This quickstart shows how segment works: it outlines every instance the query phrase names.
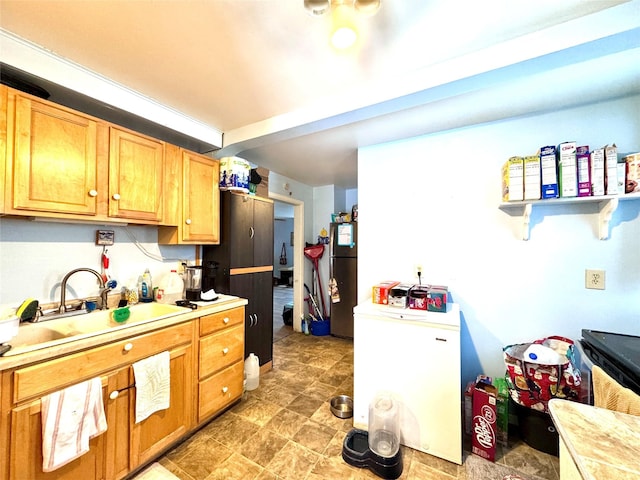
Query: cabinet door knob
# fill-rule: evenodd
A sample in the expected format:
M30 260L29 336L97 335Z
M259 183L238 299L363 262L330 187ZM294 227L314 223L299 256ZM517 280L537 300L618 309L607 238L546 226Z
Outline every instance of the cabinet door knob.
M115 193L112 197L112 199L117 201L120 200L121 197L120 196L118 193Z
M189 225L193 222L192 221L190 218L187 218L185 221L186 224Z
M89 196L92 197L96 197L98 194L98 192L94 189L93 189L89 191Z
M227 355L229 351L229 350L226 346L222 351L223 355Z
M133 346L133 344L131 343L126 343L123 348L124 351L127 352L132 350Z
M228 324L230 320L228 317L226 317L223 319L223 323Z
M225 394L227 393L229 389L228 388L227 386L226 386L222 388L222 393Z
M114 400L119 397L119 392L118 390L114 390L109 394L109 398L112 400Z

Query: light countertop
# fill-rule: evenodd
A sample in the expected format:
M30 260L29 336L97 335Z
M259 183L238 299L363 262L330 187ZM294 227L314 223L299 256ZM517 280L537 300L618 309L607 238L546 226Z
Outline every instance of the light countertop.
M181 323L200 317L237 307L247 305L247 300L239 297L224 295L220 295L218 300L210 303L198 302L198 309L182 308L183 312L169 317L151 321L128 325L126 323L118 325L114 324L114 328L98 332L88 337L80 337L76 340L71 341L67 340L63 343L47 342L51 345L17 355L0 357L0 371L44 360L50 359L89 348L109 343L162 328ZM47 322L42 322L37 324L46 326Z
M586 480L623 479L640 479L640 417L566 400L554 399L549 402L549 410L557 430L582 478Z

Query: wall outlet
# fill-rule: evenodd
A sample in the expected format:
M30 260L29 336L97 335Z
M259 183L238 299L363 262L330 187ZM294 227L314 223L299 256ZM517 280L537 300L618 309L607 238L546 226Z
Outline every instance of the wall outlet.
M179 260L176 266L176 270L178 274L184 274L185 268L185 264L187 264L187 260Z
M585 272L585 288L592 289L605 290L605 270L586 269Z

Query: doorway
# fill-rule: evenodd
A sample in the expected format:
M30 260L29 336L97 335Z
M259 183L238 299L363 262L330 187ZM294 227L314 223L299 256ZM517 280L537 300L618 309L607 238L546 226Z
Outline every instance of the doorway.
M303 254L304 244L304 205L302 201L281 195L270 193L270 197L274 202L274 271L273 294L273 341L275 342L287 336L295 331L300 332L301 328L300 316L303 310L303 296L304 258ZM283 317L284 306L293 302L291 314L292 325L285 325ZM286 264L279 264L283 246L286 253Z

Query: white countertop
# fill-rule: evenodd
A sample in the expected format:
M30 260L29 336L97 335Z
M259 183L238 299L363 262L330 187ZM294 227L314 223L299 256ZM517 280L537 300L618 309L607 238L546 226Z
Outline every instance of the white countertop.
M612 480L640 479L640 416L630 415L563 399L552 399L549 403L549 410L557 430L582 478L586 480Z

